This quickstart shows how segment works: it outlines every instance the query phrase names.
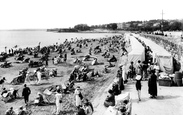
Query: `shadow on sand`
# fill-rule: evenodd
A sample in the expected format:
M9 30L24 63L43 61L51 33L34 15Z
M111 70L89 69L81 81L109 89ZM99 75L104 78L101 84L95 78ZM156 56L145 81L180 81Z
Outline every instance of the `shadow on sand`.
M38 86L47 85L51 85L53 83L46 82L45 83L35 84L37 83L33 84L29 84L32 86Z

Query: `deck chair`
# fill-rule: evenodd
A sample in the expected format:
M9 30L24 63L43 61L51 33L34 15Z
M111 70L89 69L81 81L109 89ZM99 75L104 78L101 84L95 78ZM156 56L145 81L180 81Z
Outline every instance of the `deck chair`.
M44 90L43 94L45 98L48 102L50 104L51 102L52 104L54 100L55 100L53 92L52 92L47 89L45 90Z

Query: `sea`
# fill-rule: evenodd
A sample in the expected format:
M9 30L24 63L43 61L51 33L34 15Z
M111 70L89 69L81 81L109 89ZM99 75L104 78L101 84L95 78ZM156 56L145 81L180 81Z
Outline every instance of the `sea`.
M52 45L58 43L58 44L62 43L67 39L69 40L78 38L76 39L95 38L100 38L107 37L115 35L119 35L116 33L64 33L52 32L48 32L45 30L12 30L8 31L0 31L0 52L5 52L5 48L8 52L8 49L14 48L20 49L18 48L34 47L38 46L39 42L41 42L41 47L49 45Z

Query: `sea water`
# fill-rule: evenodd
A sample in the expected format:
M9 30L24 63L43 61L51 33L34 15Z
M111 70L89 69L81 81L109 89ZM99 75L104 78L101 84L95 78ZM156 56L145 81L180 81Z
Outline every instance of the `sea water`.
M30 30L19 30L15 31L16 30L12 31L0 31L0 52L5 52L5 46L7 50L13 48L17 45L18 47L16 48L34 47L38 46L39 42L41 42L41 47L43 46L56 44L57 43L63 43L67 38L68 40L75 39L94 38L100 38L108 36L116 35L116 33L62 33L52 32L48 32L45 30L34 30L36 31Z

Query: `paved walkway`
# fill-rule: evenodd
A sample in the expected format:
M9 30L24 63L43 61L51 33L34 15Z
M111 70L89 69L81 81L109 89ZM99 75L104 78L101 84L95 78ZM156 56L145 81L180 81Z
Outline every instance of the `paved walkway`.
M183 113L183 87L170 87L158 86L158 95L157 99L150 99L149 97L148 90L147 81L142 81L142 89L141 93L142 101L139 102L137 97L137 93L135 87L135 81L133 84L132 82L127 84L125 88L124 92L130 92L130 93L132 100L132 114L130 115L182 115ZM106 109L103 105L103 103L107 95L107 91L109 87L109 86L104 90L102 91L105 92L101 95L100 95L96 98L99 98L93 102L94 107L95 111L93 115L104 115L104 113Z

